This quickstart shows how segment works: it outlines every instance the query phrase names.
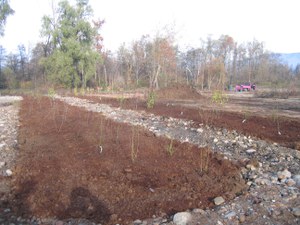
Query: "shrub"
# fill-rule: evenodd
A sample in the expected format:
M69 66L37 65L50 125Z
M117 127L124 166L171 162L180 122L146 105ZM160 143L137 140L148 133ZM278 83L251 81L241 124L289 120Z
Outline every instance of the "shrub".
M228 102L228 98L227 97L222 91L217 90L213 92L212 98L212 102L215 103L219 104L223 104L227 102Z
M55 96L56 93L55 92L54 88L49 88L48 91L48 97L49 97L53 100Z
M147 101L147 107L148 109L152 109L154 107L155 103L155 99L156 97L154 92L152 91L151 91L148 96Z

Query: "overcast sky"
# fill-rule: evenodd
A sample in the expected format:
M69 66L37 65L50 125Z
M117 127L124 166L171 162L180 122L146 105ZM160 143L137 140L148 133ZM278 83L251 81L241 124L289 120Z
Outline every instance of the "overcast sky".
M105 23L102 30L105 48L114 51L124 42L129 44L132 40L136 40L145 34L153 34L166 25L170 25L175 28L178 44L182 46L192 46L196 47L200 45L200 38L205 39L209 34L216 38L223 34L231 35L238 43L250 41L254 39L264 43L266 48L272 52L285 53L300 52L300 42L299 19L300 0L90 0L94 13L95 18L105 19ZM51 0L10 0L11 7L15 10L15 14L9 17L6 25L5 36L0 39L0 44L9 52L17 49L18 44L24 44L26 48L34 46L40 37L39 33L41 26L41 19L43 15L51 13Z

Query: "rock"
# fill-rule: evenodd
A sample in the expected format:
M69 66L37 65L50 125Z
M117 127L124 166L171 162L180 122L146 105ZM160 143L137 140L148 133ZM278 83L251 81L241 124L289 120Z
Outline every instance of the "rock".
M230 219L233 219L236 215L236 213L232 211L228 213L224 216L226 219L232 220Z
M132 173L132 169L130 168L126 168L123 170L127 173Z
M223 197L215 197L217 198L213 198L215 199L213 200L215 205L220 205L225 202L225 201Z
M256 180L255 178L255 183L259 184L260 185L271 185L271 181L267 179L263 178L257 178Z
M297 208L293 208L292 211L293 215L297 217L300 217L300 209L298 206Z
M4 162L0 162L0 168L4 167L6 163Z
M56 220L55 225L63 225L64 224L63 221L57 221Z
M218 142L218 139L216 138L214 138L213 142L216 143Z
M250 149L246 150L247 155L248 154L252 154L256 152L256 150L254 149Z
M11 209L9 208L7 208L3 210L5 211L3 212L7 213L11 212Z
M253 171L260 167L260 162L259 164L258 160L254 159L252 159L247 163L246 168Z
M204 214L205 214L205 211L203 209L195 208L194 210L193 208L193 213Z
M13 172L9 169L6 170L6 175L8 176L12 176Z
M295 154L295 158L300 159L300 151L297 151Z
M247 164L246 167L248 169L252 171L256 170L256 167L255 166L251 164Z
M198 128L197 131L199 133L203 133L203 129L202 128Z
M176 225L185 225L189 224L189 223L191 219L191 214L188 212L178 212L180 213L176 213L174 216L173 221Z
M293 179L296 183L296 185L300 187L300 174L296 174L298 175L294 175L293 178Z
M139 225L143 223L142 221L138 219L139 220L136 220L132 223L135 225Z
M296 183L293 179L290 179L286 180L287 187L288 186L291 187L289 186L294 186Z
M253 182L249 181L246 183L248 186L251 186Z
M290 178L291 178L291 172L286 169L282 171L280 171L277 173L278 179L282 181L283 180Z
M240 215L239 218L240 223L241 223L245 222L246 218L245 215Z

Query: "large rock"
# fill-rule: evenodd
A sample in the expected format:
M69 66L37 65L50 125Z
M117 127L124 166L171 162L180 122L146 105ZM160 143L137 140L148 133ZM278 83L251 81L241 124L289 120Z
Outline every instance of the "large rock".
M223 197L215 197L217 198L213 198L215 199L213 200L215 205L220 205L224 203L225 201Z
M178 212L180 213L176 213L174 216L173 221L176 225L185 225L189 224L189 223L191 219L191 214L188 212Z

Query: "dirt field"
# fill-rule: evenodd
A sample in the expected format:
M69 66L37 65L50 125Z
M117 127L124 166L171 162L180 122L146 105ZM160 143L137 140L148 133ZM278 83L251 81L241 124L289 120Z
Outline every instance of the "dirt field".
M275 143L300 150L300 128L298 98L285 100L259 99L253 97L251 93L242 93L230 94L227 103L223 105L211 103L211 96L205 93L200 94L193 89L183 86L175 86L167 90L162 90L156 93L156 101L153 109L147 109L145 95L141 93L85 96L79 98L90 101L89 107L100 107L99 103L113 106L105 113L69 105L66 101L38 96L33 97L25 96L20 105L18 137L18 154L12 176L0 177L2 181L10 183L9 200L0 201L0 223L3 215L9 221L15 222L16 218L27 218L30 224L40 224L42 219L51 218L47 224L53 224L53 221L63 220L66 225L71 218L85 219L93 223L110 224L132 224L132 220L159 217L172 224L173 214L188 210L216 208L213 199L221 195L227 202L238 201L227 206L229 213L235 213L241 218L246 215L248 223L252 224L259 215L261 224L268 220L292 223L299 220L291 213L298 204L297 199L297 192L286 183L282 183L276 174L286 168L295 175L299 174L298 157L296 153L290 154L286 149L277 147ZM158 135L140 126L129 125L136 124L135 115L132 110L141 112L139 119L154 123L163 122L167 130L170 121L169 117L184 119L175 121L179 134L181 142ZM207 136L207 147L202 149L181 140L180 134L185 135L184 125L186 120L193 121L189 126L196 126L191 133L195 138L220 132L223 140L216 140L215 136ZM276 197L276 202L281 202L275 209L272 201L266 205L261 205L256 215L248 212L249 206L254 213L255 206L260 200L258 194L266 192L265 199ZM193 225L202 220L205 225L214 213L218 212L218 216L223 216L222 207L206 211L200 218L196 216ZM120 116L127 114L131 121L119 123L112 119L118 112ZM258 140L252 145L251 136L269 141L268 146ZM284 212L277 214L267 214L270 207L275 211ZM213 153L212 149L216 152L225 149L226 156ZM209 125L208 134L201 133L205 125ZM288 200L282 195L287 190L292 192L287 194ZM237 143L249 144L244 148ZM117 112L119 108L128 110ZM295 180L292 186L299 182ZM149 116L152 112L155 116ZM76 221L70 224L80 223Z
M143 129L113 122L96 113L88 112L75 107L69 106L57 100L52 101L48 98L41 98L37 99L25 97L21 106L20 116L21 126L19 132L20 152L13 182L15 196L12 208L19 216L26 217L36 216L41 218L56 217L60 219L73 218L85 218L98 223L110 224L119 223L125 224L137 218L149 218L153 215L170 214L190 208L203 208L212 206L212 199L221 195L230 200L245 189L244 181L240 176L238 167L205 149L199 149L194 146L156 137L151 133Z

